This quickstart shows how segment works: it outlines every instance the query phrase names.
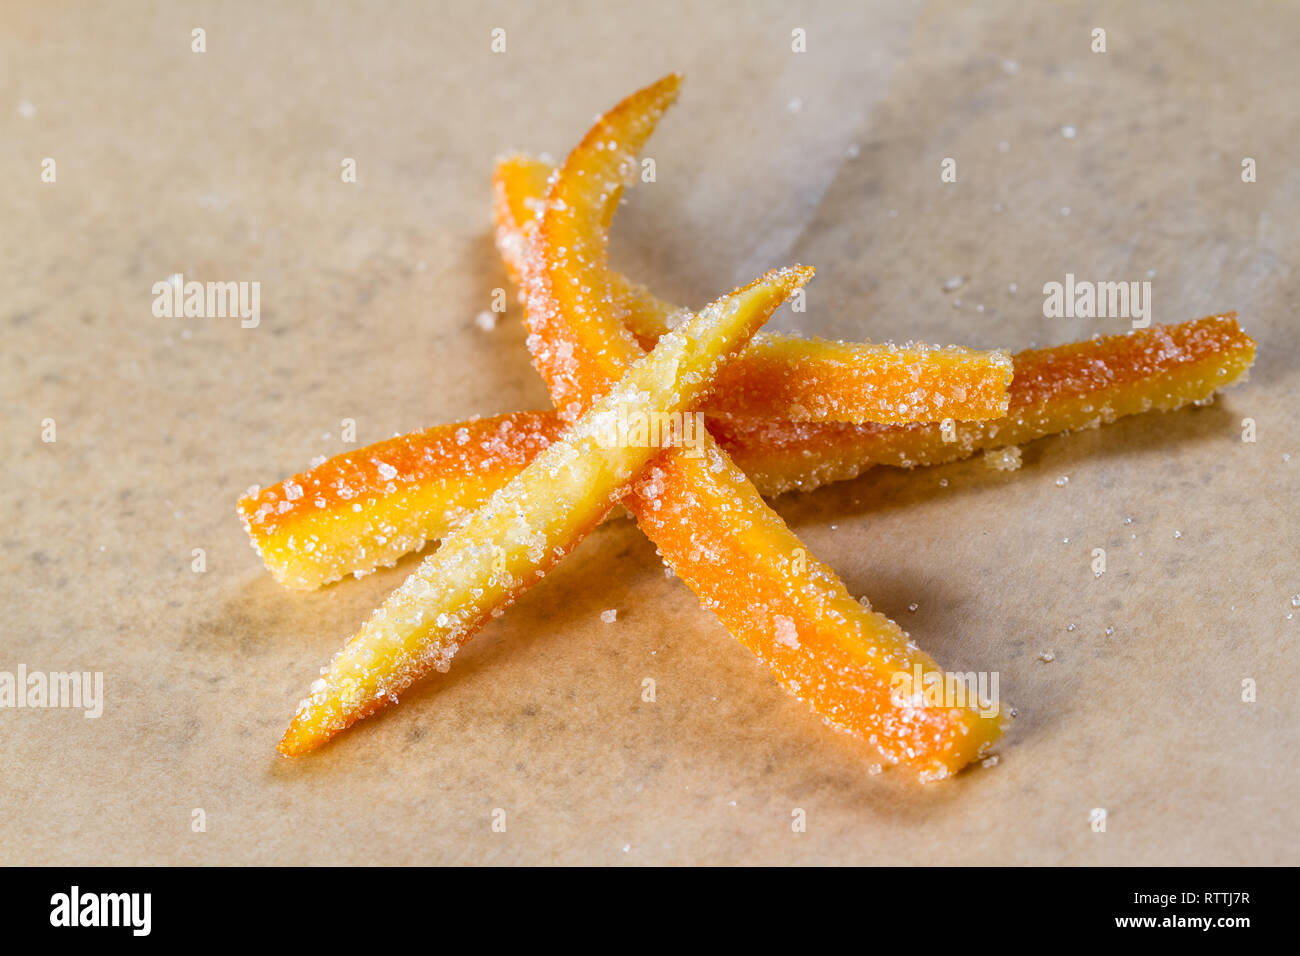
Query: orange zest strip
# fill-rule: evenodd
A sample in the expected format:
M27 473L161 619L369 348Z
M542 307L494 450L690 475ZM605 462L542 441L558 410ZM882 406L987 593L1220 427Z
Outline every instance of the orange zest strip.
M387 600L333 660L302 701L278 748L294 756L312 750L356 721L396 701L397 695L430 670L446 670L461 645L538 581L605 517L631 481L661 449L631 440L619 422L646 420L653 416L681 417L713 384L718 369L741 348L774 310L812 275L808 268L778 270L720 299L659 340L654 350L629 367L626 375L557 440L445 537L441 545Z
M1122 417L1151 410L1170 410L1211 398L1217 390L1243 379L1254 359L1256 344L1239 326L1232 312L1168 326L1161 326L1017 354L1007 417L992 422L956 423L949 429L927 423L901 426L809 424L747 420L710 420L710 430L723 446L734 453L752 479L768 494L811 489L832 481L849 479L878 464L906 467L944 463L967 457L980 450L1016 445L1053 433L1097 427Z
M294 589L314 589L350 574L360 576L423 547L427 540L439 540L560 436L566 426L553 411L514 413L423 429L331 458L309 470L266 488L252 488L239 500L238 509L252 545L279 583Z
M911 344L905 345L852 343L761 332L742 356L723 371L705 410L711 413L805 421L904 423L993 419L1005 414L1011 363L1006 352ZM520 284L553 169L541 161L515 155L498 162L493 178L497 245L511 275ZM656 338L679 321L684 310L654 297L649 291L610 269L608 279L614 309L643 347L652 347ZM581 391L581 384L561 377L558 407L565 410Z
M854 477L876 464L907 467L955 461L985 449L1023 443L1054 433L1091 427L1150 409L1170 410L1210 398L1216 390L1240 380L1253 360L1255 346L1230 314L1016 354L1008 417L993 422L957 426L947 442L939 425L853 425L710 419L709 430L765 497ZM252 545L281 585L313 589L349 574L364 575L445 534L562 434L565 424L556 412L549 410L514 413L437 426L340 455L276 485L252 490L238 502Z
M971 707L919 707L914 696L895 698L896 678L916 671L942 679L942 672L895 623L856 602L832 570L812 557L728 456L710 438L701 458L688 458L676 448L663 455L623 501L672 568L722 620L731 633L762 660L785 689L804 700L833 725L870 741L891 762L908 765L925 781L948 776L985 751L1001 732L1002 719ZM606 227L620 197L625 176L661 114L675 100L680 81L674 74L629 97L600 119L566 161L550 189L525 277L530 349L557 402L589 403L609 387L643 350L614 310L607 275Z

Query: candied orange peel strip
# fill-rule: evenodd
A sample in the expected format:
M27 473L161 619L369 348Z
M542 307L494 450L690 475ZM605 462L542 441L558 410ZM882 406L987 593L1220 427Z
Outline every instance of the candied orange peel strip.
M776 270L714 303L659 340L654 350L639 361L557 441L549 446L444 539L441 546L396 590L334 659L299 707L278 748L291 756L312 750L349 725L396 700L397 695L430 670L446 670L462 643L537 581L603 519L645 464L662 450L628 441L618 422L682 414L712 386L718 370L789 295L811 277L811 268Z
M350 574L361 575L396 562L402 556L442 537L518 473L564 432L565 424L553 411L514 413L428 428L339 455L273 486L250 489L238 503L239 513L254 548L279 583L294 589L314 589Z
M906 660L896 645L859 631L856 642L831 629L800 628L830 606L832 622L844 625L834 591L844 589L831 571L808 557L795 539L718 447L709 443L703 460L716 482L685 467L680 452L668 452L647 468L625 501L668 559L691 548L690 560L673 562L686 579L737 635L747 635L781 682L839 727L869 738L892 760L912 765L927 779L948 775L982 751L998 732L1001 721L985 719L965 747L953 746L951 728L935 716L961 710L914 706L907 700L880 700L879 679L909 672L908 663L940 677L930 660L917 652ZM1124 415L1201 400L1243 376L1253 359L1255 345L1227 314L1174 326L1018 354L1007 416L997 421L939 426L748 420L723 414L710 427L767 492L808 487L858 473L873 464L916 465L955 460L982 448L1021 443L1055 431L1099 425ZM564 413L527 412L430 429L339 457L268 490L252 489L239 505L255 547L286 584L305 587L389 561L430 537L442 536L493 489L529 472L527 463L555 441L591 398L571 389ZM547 285L545 242L529 264L530 314L530 347L553 388L558 370L577 382L600 383L602 375L640 359L636 338L651 342L663 333L628 320L634 345L607 315L579 314L577 335L565 335ZM588 208L601 208L604 224L596 230L580 215L567 217L589 243L577 245L579 295L604 295L626 321L628 309L652 313L663 305L604 266L604 234L617 202L619 183L606 178L603 197L587 195ZM857 668L870 687L833 688L804 696L804 680L822 678L828 666L843 678ZM281 741L284 752L302 752L327 738L336 728L314 737L309 720ZM398 684L387 683L342 726L381 706ZM786 660L780 648L796 651L805 643L817 644L811 664L797 653ZM711 527L694 524L712 509L731 516ZM455 647L434 646L431 667L446 663ZM727 567L745 569L748 581L727 587ZM361 685L355 670L338 678L349 695ZM575 347L618 343L594 359ZM651 112L637 148L653 127L662 106ZM329 726L332 712L325 706L314 716ZM768 585L768 600L756 606L736 598L762 599ZM376 660L357 653L363 670ZM778 608L804 612L793 616L775 613ZM564 236L564 216L554 234ZM395 656L387 664L404 669Z
M992 419L1005 415L1011 362L1005 351L982 351L953 346L854 343L761 332L737 361L724 369L705 410L711 413L805 421L902 423ZM547 164L520 155L498 161L493 180L497 245L515 282L521 284L529 247L536 237L538 215L543 211L552 169ZM655 339L681 319L683 308L666 303L614 270L607 271L612 308L645 348L652 347ZM581 392L583 383L559 376L557 406L565 410Z
M765 497L853 478L874 465L909 467L955 461L983 450L1028 442L1055 433L1092 427L1147 410L1171 410L1210 398L1217 390L1239 381L1253 362L1255 344L1230 313L1016 354L1007 416L994 422L957 426L946 434L939 425L851 425L710 419L710 431ZM566 424L551 410L514 413L436 426L340 455L280 483L251 491L239 502L239 511L254 547L280 584L313 589L349 574L365 574L445 534L561 435Z
M687 458L678 448L664 453L623 501L669 564L740 641L765 663L784 688L807 702L831 724L868 740L890 761L910 766L926 781L952 774L986 750L1002 731L1002 719L971 707L925 707L894 699L891 687L898 673L943 674L894 622L868 609L854 599L831 569L812 557L723 450L707 438L700 458ZM607 226L621 195L626 172L665 109L676 99L680 78L673 74L627 98L599 120L565 162L552 183L525 270L530 351L558 406L568 400L583 408L608 388L643 351L613 307L607 269Z
M735 419L710 421L710 429L722 445L732 451L756 484L770 494L815 488L828 482L853 478L875 464L908 467L956 461L982 450L1021 444L1050 434L1098 427L1122 417L1153 410L1171 410L1210 399L1218 390L1241 381L1253 363L1257 343L1239 327L1235 311L1168 326L1158 326L1017 354L1007 417L989 422L892 426L782 423Z

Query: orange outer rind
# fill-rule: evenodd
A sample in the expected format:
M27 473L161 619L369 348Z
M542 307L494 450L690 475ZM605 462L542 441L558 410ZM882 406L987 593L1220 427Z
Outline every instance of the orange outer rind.
M1170 410L1210 398L1217 390L1241 380L1253 360L1255 346L1231 313L1016 354L1008 417L993 422L956 426L948 442L936 425L895 426L710 419L709 430L765 497L853 478L874 465L909 467L955 461L986 449L1024 443L1050 434L1098 426L1120 417L1154 409ZM520 412L436 426L340 455L280 483L251 491L239 501L239 510L253 546L277 580L288 587L314 589L349 574L364 575L445 534L563 433L565 423L555 411Z
M942 674L933 661L914 646L899 626L856 601L831 569L812 557L723 450L707 439L702 457L691 459L674 449L661 457L623 502L672 568L721 619L733 635L761 659L783 687L812 706L827 722L872 742L889 761L912 767L924 781L946 777L983 753L1002 732L1002 717L970 707L915 706L893 698L892 683L899 673ZM586 404L604 392L641 353L640 345L610 307L605 230L620 197L625 176L661 114L676 97L680 78L672 75L632 95L599 120L566 161L551 186L525 276L530 350L556 401Z
M760 333L737 361L725 368L704 410L709 413L803 421L903 423L993 419L1004 415L1012 364L1006 352L912 344L902 345L841 342L776 333ZM553 171L549 165L529 157L515 156L498 161L493 180L497 245L511 275L519 284ZM608 275L612 307L644 348L680 319L685 310L657 299L650 291L610 269ZM586 384L561 373L556 380L559 408L566 409Z
M618 422L684 413L711 387L719 369L790 294L805 283L813 270L799 267L775 271L714 303L665 336L569 429L484 504L459 524L372 616L335 657L298 708L278 747L284 755L297 755L313 749L354 722L396 701L399 694L430 670L446 670L464 641L536 583L601 521L646 463L663 451L651 444L630 441Z
M428 428L339 455L289 479L265 488L252 488L239 500L238 511L254 548L279 583L294 589L313 589L351 574L358 576L395 563L398 558L444 536L562 434L565 424L553 411L514 413Z
M874 465L910 466L939 464L965 458L981 450L1017 445L1054 433L1098 427L1122 417L1152 410L1171 410L1210 399L1217 390L1243 380L1254 360L1256 344L1238 325L1235 311L1170 325L1017 353L1007 417L989 422L893 426L783 423L733 419L710 420L709 428L720 443L734 454L757 485L769 494L815 488L828 482L852 478Z

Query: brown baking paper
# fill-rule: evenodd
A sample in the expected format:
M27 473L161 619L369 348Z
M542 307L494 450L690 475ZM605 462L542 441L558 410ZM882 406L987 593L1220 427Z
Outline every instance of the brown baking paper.
M4 444L2 670L102 673L102 715L69 708L0 708L0 863L1296 863L1298 577L1296 567L1298 207L1296 9L1278 4L728 4L244 4L10 5L0 37ZM981 459L908 473L889 469L776 504L811 549L948 668L998 673L1000 700L1018 713L992 764L922 788L792 700L661 565L648 541L625 519L604 524L538 588L396 706L304 759L280 759L273 748L306 686L417 560L312 594L282 591L251 552L233 505L249 485L272 483L324 457L430 423L548 404L528 361L517 302L491 330L476 321L508 280L492 246L489 181L493 158L514 148L563 156L600 109L671 69L686 73L685 94L649 145L657 181L634 188L614 227L614 263L670 300L699 305L768 268L798 261L818 266L805 314L781 313L776 326L836 336L1023 348L1127 330L1129 319L1045 318L1047 281L1150 281L1151 318L1168 323L1235 308L1260 347L1251 380L1206 406L1028 444L1019 471L992 470ZM259 320L155 316L153 285L178 273L188 281L260 282Z

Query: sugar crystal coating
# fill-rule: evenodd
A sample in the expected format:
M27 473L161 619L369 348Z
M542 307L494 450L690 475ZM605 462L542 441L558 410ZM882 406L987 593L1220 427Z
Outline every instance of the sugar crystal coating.
M601 424L612 410L630 406L642 412L680 411L690 406L710 384L720 356L732 356L792 290L806 281L810 270L777 270L703 312L660 341L652 353L641 358L561 438L543 450L481 506L447 534L442 543L375 612L329 666L321 685L301 704L281 742L281 752L294 755L310 750L356 721L398 699L399 694L427 672L447 670L463 642L538 580L600 521L619 498L618 492L660 449L625 444L609 447L601 441ZM385 460L371 459L380 481L399 477L398 469Z
M813 421L886 422L936 421L946 416L975 421L1004 414L1011 361L1004 352L933 346L924 343L886 344L849 343L781 334L759 333L736 362L722 371L706 409L721 414ZM547 187L550 171L547 165L520 155L499 161L494 177L498 247L518 285L526 286L527 259L535 242L540 216L550 206L533 198ZM627 324L641 345L647 346L680 323L687 311L657 299L648 290L607 269L601 277L580 282L584 295L592 292ZM575 343L562 338L554 352L530 338L530 350L557 369L556 385L565 397L561 407L582 390L581 368L573 359ZM555 254L566 257L572 246L560 243ZM598 195L608 197L617 184L605 184ZM569 210L570 204L562 201L556 210Z
M973 709L897 708L887 690L893 674L914 664L927 671L937 670L896 625L856 603L832 571L812 558L721 449L709 439L695 459L674 448L657 460L664 492L623 501L677 572L738 639L758 655L787 690L807 701L830 723L877 744L891 762L909 762L924 780L945 777L979 754L998 733L1000 723L981 719ZM536 363L560 408L578 396L588 402L605 391L640 354L640 346L611 308L604 228L619 200L625 157L593 145L615 139L622 152L635 153L676 91L676 78L669 78L631 97L604 118L567 160L552 187L524 277L528 291L526 317ZM554 362L557 342L572 343L573 364Z
M604 268L602 235L597 228L594 246L580 229L569 242L558 242L551 248L561 268L553 278L561 279L546 289L543 284L534 285L526 298L530 311L534 308L557 327L528 335L531 348L555 365L550 371L570 376L572 391L567 400L556 399L567 421L577 420L583 407L598 391L582 391L586 384L607 385L611 370L626 366L638 353L639 345L618 322L614 338L622 341L601 341L599 335L584 342L582 336L565 339L558 327L571 322L576 313L580 319L613 311L617 301L610 291L611 280ZM676 456L666 455L667 468L661 469L665 482L654 476L637 497L660 518L677 511L678 530L687 533L691 560L716 572L743 566L743 559L748 556L745 547L738 549L742 564L736 565L737 554L728 552L727 542L717 539L716 528L700 528L690 522L690 514L679 511L683 504L706 511L707 476L718 482L733 481L732 494L721 494L711 503L712 509L732 523L726 532L753 535L758 528L779 539L779 532L767 524L761 501L754 505L757 494L720 449L710 444L699 468L691 474L689 481L674 483ZM880 716L865 737L883 746L890 759L916 763L923 777L943 776L960 764L961 754L954 752L951 760L933 760L923 740L918 744L917 729L937 735L928 740L932 750L950 747L950 738L942 737L942 720L936 725L933 715L919 714L920 708L903 709L902 726ZM281 516L295 530L288 532L285 544L289 552L311 555L322 549L321 535L303 532L293 524L302 517L297 502L309 502L317 512L329 511L353 489L340 486L333 495L318 492L304 497L304 486L296 480L284 484L280 496L258 501L261 492L251 488L249 497L257 504L251 512L241 507L251 534L255 523L259 528ZM588 228L601 224L595 212L603 204L617 203L622 184L636 169L631 161L636 137L610 136L587 143L594 151L618 154L610 176L602 180L590 170L577 170L589 176L588 188L593 192L584 203L581 196L555 195L547 202L547 209L559 213L571 213L579 223L584 215L590 217ZM436 626L446 631L444 642L421 657L420 664L426 668L445 669L459 646L459 641L473 631L474 622L459 610L439 612L433 619ZM774 645L792 652L802 648L803 623L808 615L779 613L780 601L770 601L752 607L772 636ZM1119 408L1125 401L1120 401L1113 406L1102 405L1094 425L1112 417L1154 407L1174 407L1188 400L1185 393L1204 388L1204 382L1181 381L1162 398L1141 393L1134 408ZM383 624L395 621L418 628L425 624L426 605L434 588L427 579L409 589L409 596L422 603L408 609L399 606L380 608L371 620ZM967 432L959 437L956 457L973 452L980 441L1025 440L1024 434L1033 429L1023 421L987 423L982 435ZM925 660L905 634L899 632L901 643L872 639L861 648L863 656L897 666L907 654ZM525 521L507 536L510 542L519 544L531 563L538 563L544 555L561 556L565 549L559 545L549 546L537 538L539 530ZM816 565L805 574L795 575L789 570L795 566L787 549L766 572L796 593L820 576L833 577L827 570ZM797 695L822 693L813 702L831 724L859 732L860 728L849 723L825 699L825 684L810 689L806 677L787 675L782 682ZM716 608L726 622L735 611L735 601L722 584L715 587L698 577L694 580L682 574L700 594L703 604ZM905 417L929 397L938 409L950 400L941 393L933 394L915 383L911 391L897 396L892 406L895 413ZM1214 370L1214 387L1236 379L1250 362L1245 345ZM376 464L376 474L385 481L379 491L386 504L392 504L399 491L399 483L407 476L386 461ZM816 610L830 622L841 627L854 625L854 615L824 600L827 592L814 589L809 596L822 601ZM558 453L547 464L547 475L553 479L560 475L576 478L574 459ZM703 370L685 373L676 385L696 387L716 371L716 359ZM394 700L404 684L392 683L384 686L376 682L372 702ZM365 530L371 533L370 542L383 546L390 540L389 531L397 530L381 521ZM610 469L619 481L630 479L636 471L624 463ZM948 725L960 736L969 738L972 728L962 723L959 715L957 723ZM1098 406L1088 401L1071 410L1090 416L1098 412ZM896 463L910 466L924 461L924 452L913 457L909 452ZM447 566L458 569L470 564L463 555L452 555ZM867 684L857 684L854 688L859 694L870 691L873 682L883 675L878 670ZM565 310L554 309L551 304L556 296L572 298ZM774 649L770 665L781 679L780 652ZM380 667L380 663L371 652L359 656L366 664ZM663 108L646 108L649 128ZM347 514L371 516L371 511L349 506ZM807 405L793 402L788 408L801 415L806 412ZM920 725L911 727L912 738L898 732L900 726L907 727L915 720ZM359 709L369 706L363 698L348 697L350 688L342 697L358 702ZM456 428L457 439L462 444L469 439L463 428ZM483 596L485 589L476 587L469 590L475 601ZM654 526L645 514L633 507L645 526ZM672 400L682 400L685 391L675 390L668 394ZM623 394L621 398L628 401L642 400L642 394ZM513 505L513 517L521 519L520 500ZM478 560L492 549L473 548ZM1037 422L1039 430L1053 430L1047 421ZM851 669L841 669L838 675L842 680L852 673ZM420 480L412 476L407 484L418 489ZM1060 405L1060 393L1053 393L1049 401ZM740 483L753 492L753 499L747 500L744 491ZM349 689L349 678L345 676L338 684ZM827 479L815 472L809 482ZM912 365L924 365L924 352ZM513 584L515 577L505 574L506 585ZM543 571L535 570L526 575L535 579ZM884 624L898 632L897 626L881 618ZM607 504L616 499L606 495L600 500ZM830 584L823 582L833 593L837 580ZM859 469L873 462L856 462ZM529 495L522 494L521 501L527 505ZM309 703L317 697L315 684ZM1130 399L1132 394L1120 394L1119 399ZM1129 393L1138 393L1140 389L1132 386ZM391 513L402 514L400 505ZM754 570L746 570L744 576L752 576ZM986 739L979 744L981 750L987 743ZM914 435L910 427L901 429ZM591 342L597 345L592 355ZM747 593L743 586L737 593ZM1248 351L1253 355L1253 342ZM255 546L262 547L255 537ZM575 302L580 308L570 308Z

